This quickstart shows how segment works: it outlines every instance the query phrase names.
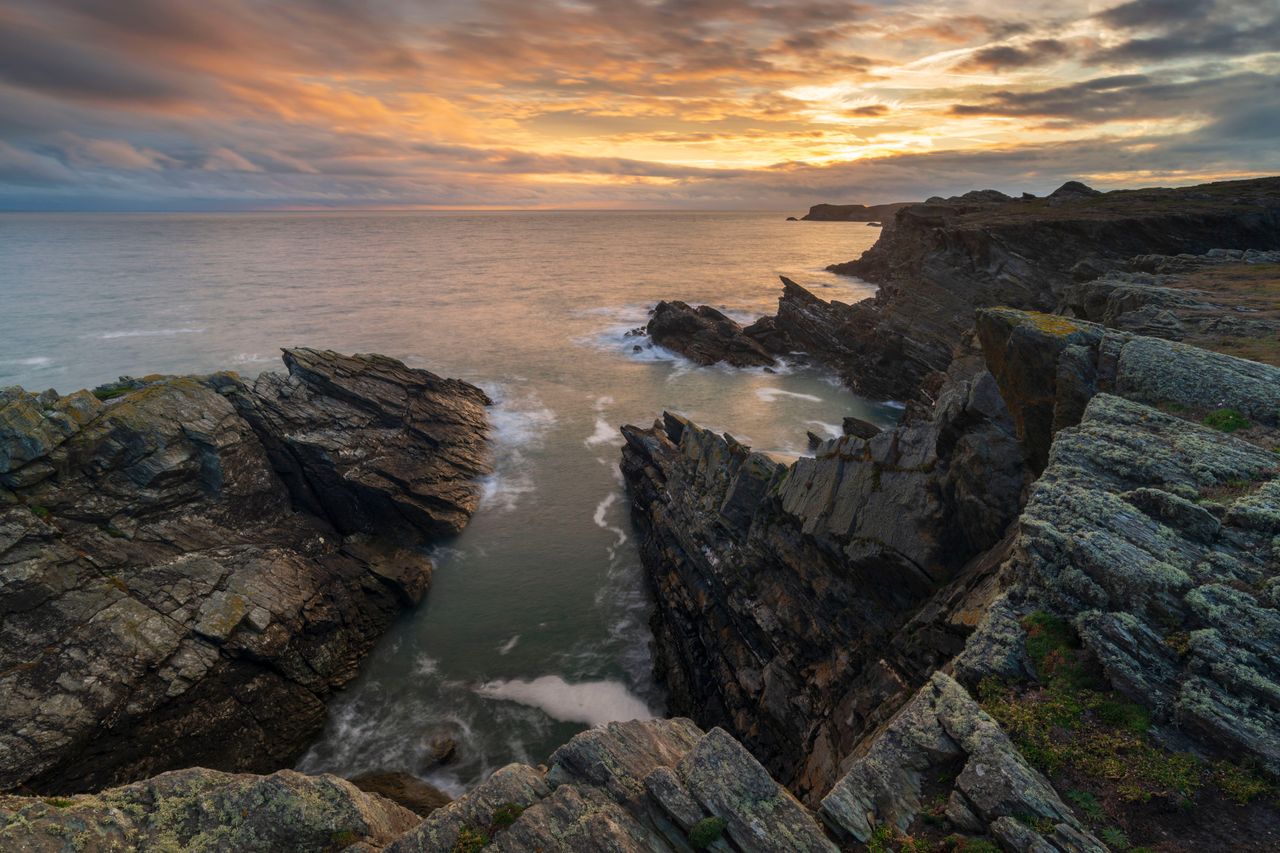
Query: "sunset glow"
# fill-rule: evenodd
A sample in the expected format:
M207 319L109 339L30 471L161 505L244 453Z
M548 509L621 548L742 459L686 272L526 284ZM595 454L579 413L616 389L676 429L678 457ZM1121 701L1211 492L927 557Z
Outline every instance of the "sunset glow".
M1280 7L1272 0L1137 0L1119 5L1081 0L1024 3L651 0L288 2L161 0L0 0L0 209L383 207L598 207L791 208L819 201L891 202L980 186L1041 192L1071 177L1105 186L1190 182L1280 170Z

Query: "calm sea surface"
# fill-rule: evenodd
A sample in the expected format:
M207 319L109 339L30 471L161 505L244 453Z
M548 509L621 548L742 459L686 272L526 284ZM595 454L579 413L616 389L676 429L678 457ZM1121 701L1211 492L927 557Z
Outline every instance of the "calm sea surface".
M805 431L834 432L846 413L889 423L897 409L859 400L820 371L700 369L656 348L635 352L626 330L644 324L648 307L663 297L718 306L745 320L775 310L781 272L827 297L852 302L873 292L868 286L822 272L823 265L856 257L880 232L859 223L786 222L775 213L589 213L567 212L142 215L0 215L0 384L73 391L129 374L231 370L251 374L279 367L278 347L298 345L384 354L483 386L492 396L498 471L485 482L484 504L463 536L436 549L437 572L427 601L391 628L354 684L333 699L328 730L301 762L301 769L349 774L379 769L415 772L456 793L509 761L542 762L553 748L587 725L664 713L663 696L650 677L648 604L618 471L619 424L650 424L663 409L678 411L764 451L805 453ZM423 771L424 743L434 735L456 738L461 760L444 770Z

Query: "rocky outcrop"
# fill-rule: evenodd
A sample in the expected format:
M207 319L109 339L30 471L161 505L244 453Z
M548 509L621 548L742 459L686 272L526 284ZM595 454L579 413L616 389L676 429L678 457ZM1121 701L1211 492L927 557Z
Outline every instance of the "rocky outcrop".
M1128 260L1122 269L1109 271L1097 279L1069 285L1064 291L1056 312L1138 334L1177 340L1227 354L1280 366L1280 252L1216 249L1202 255L1142 255Z
M954 346L971 324L974 308L997 305L1044 311L1054 309L1074 282L1090 280L1140 254L1205 253L1213 249L1280 249L1280 177L1181 188L1089 193L1067 185L1049 198L995 199L968 197L935 200L901 209L877 243L858 260L832 266L832 271L858 276L881 287L875 296L844 311L837 327L842 358L833 365L860 392L872 397L907 399L928 372L947 368Z
M668 684L672 710L729 730L762 759L774 775L810 801L831 786L845 757L863 733L894 710L890 699L904 701L939 661L956 652L972 623L970 559L998 542L1018 512L1024 469L1014 429L990 375L971 362L956 363L933 408L912 409L900 427L863 438L849 434L820 446L815 455L785 466L669 413L651 429L624 427L623 471L631 496L643 563L658 594L654 622L659 672Z
M1005 849L1071 853L1104 853L1108 849L1087 831L1045 777L1032 768L1003 731L952 678L939 672L879 731L868 740L866 750L855 759L848 773L821 802L821 816L843 838L868 843L879 827L889 826L904 834L936 803L945 803L940 820L958 831L994 836Z
M439 810L388 848L391 853L420 853L464 849L507 851L634 850L687 853L702 835L698 849L760 853L832 853L838 850L817 819L772 778L739 743L718 728L705 733L686 719L611 724L578 735L551 755L547 769L515 764L505 767L455 802Z
M1232 428L1266 441L1280 425L1280 384L1276 383L1277 368L1165 340L1141 336L1059 316L997 308L978 311L977 328L987 360L1008 405L1036 473L1044 469L1056 431L1078 423L1091 396L1103 390L1143 403L1170 408L1187 417L1201 419L1216 411L1240 418Z
M227 373L206 377L150 377L65 396L0 391L0 788L57 792L90 790L193 764L234 771L271 770L290 763L323 725L325 695L354 677L359 662L397 611L423 597L431 565L419 551L403 547L459 527L479 499L474 476L486 469L484 395L476 389L378 356L347 356L311 350L287 350L288 377L268 375L248 384Z
M38 853L104 853L128 850L179 850L200 853L235 850L244 853L312 853L319 851L377 851L419 823L419 816L380 797L364 793L350 783L333 776L306 776L286 769L267 776L236 775L198 768L165 773L147 780L89 795L37 798L0 795L0 849Z
M694 308L683 302L675 301L657 303L645 330L654 343L678 353L701 365L709 365L722 362L738 367L768 366L775 363L775 359L760 342L745 332L739 324L716 309L705 305Z
M859 204L840 205L836 204L818 204L811 207L806 215L801 217L801 221L843 221L868 222L892 219L898 210L911 205L911 201L867 206Z

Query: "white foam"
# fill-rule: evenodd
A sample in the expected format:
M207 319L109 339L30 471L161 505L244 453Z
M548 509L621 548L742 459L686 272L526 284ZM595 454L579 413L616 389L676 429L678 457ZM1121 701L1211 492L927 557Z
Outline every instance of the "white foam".
M601 417L597 417L595 423L595 431L583 441L586 447L592 447L600 445L611 444L621 445L623 441L620 430Z
M771 403L776 402L779 398L786 397L815 402L822 402L822 398L815 395L789 391L783 389L772 387L764 387L756 389L755 393L762 402Z
M520 639L520 634L515 634L497 648L498 653L501 655L506 655L512 651Z
M474 691L483 697L514 702L540 709L554 719L565 722L576 722L596 726L616 721L656 719L655 715L642 700L630 692L621 682L609 680L592 681L573 684L558 676L546 675L529 681L517 679L492 681L477 686Z
M809 420L804 423L815 426L821 429L831 437L840 437L843 433L843 429L841 425L828 423L817 420Z
M537 488L533 475L533 464L526 453L542 446L548 431L556 424L558 417L554 411L544 405L534 392L528 391L521 394L513 393L505 386L492 386L483 388L495 402L489 413L490 421L493 427L492 438L495 449L495 471L481 480L481 507L506 511L515 510L522 496L535 492Z
M13 365L29 367L41 367L51 365L52 359L48 357L39 356L34 357L0 360L0 365Z
M185 328L145 330L125 330L102 333L96 336L98 339L107 340L122 338L147 337L166 337L179 335L204 333L205 329L201 328Z
M438 661L424 654L418 654L414 660L414 674L425 677L434 674L438 669Z
M627 540L626 533L619 527L609 525L607 518L608 509L620 498L617 492L611 492L598 504L593 515L593 522L599 527L614 533L617 537L616 547L624 544Z

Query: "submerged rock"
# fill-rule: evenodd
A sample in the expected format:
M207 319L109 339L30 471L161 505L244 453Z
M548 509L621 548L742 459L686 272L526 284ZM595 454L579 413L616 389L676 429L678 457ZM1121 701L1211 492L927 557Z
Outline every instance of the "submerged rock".
M476 389L378 356L347 356L311 350L288 350L289 378L270 375L248 385L229 373L205 377L153 377L106 392L32 395L13 388L0 395L0 692L0 787L55 792L90 790L194 763L234 771L275 769L292 762L324 723L323 697L355 676L358 663L399 609L422 598L430 577L430 561L395 540L416 541L459 526L479 498L474 476L486 469L484 395Z

